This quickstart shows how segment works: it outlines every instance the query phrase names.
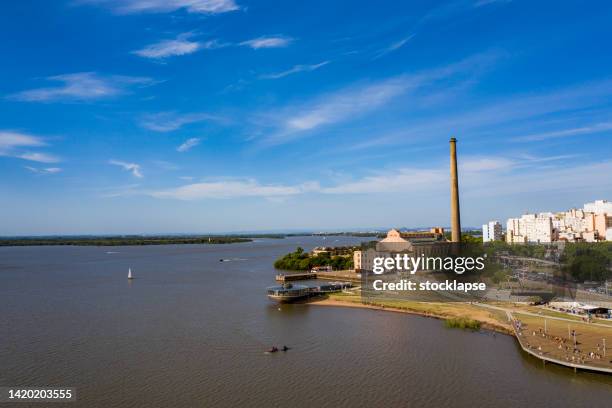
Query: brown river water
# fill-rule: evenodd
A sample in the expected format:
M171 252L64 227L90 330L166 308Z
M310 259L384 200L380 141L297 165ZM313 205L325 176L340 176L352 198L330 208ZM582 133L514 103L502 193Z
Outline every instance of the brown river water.
M218 407L230 406L353 407L612 407L612 377L574 371L541 362L522 353L512 337L488 332L477 333L445 328L440 320L374 310L300 305L276 305L265 297L265 287L274 284L273 260L301 245L307 250L318 245L341 245L359 243L363 238L290 237L227 245L182 245L131 247L0 247L0 386L41 386L76 387L77 401L64 404L69 407ZM287 353L263 354L271 345L292 347ZM131 267L136 279L128 283L127 268Z

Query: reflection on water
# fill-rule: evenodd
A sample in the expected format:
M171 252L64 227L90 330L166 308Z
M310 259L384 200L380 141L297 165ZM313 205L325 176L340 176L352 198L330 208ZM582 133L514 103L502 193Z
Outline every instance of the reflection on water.
M607 407L612 397L612 379L600 375L581 373L542 363L521 353L512 337L447 329L437 320L382 311L273 304L265 298L265 287L273 283L273 260L300 245L307 249L327 243L319 237L295 237L282 240L260 240L250 243L226 245L192 245L108 248L76 247L30 247L0 248L0 385L32 386L49 385L77 387L79 401L69 406L132 407L203 406L434 406L536 406L547 407L580 406ZM292 347L287 353L263 354L271 345ZM336 246L360 242L361 238L339 238ZM132 267L136 280L127 281L127 268ZM241 261L219 262L220 258Z

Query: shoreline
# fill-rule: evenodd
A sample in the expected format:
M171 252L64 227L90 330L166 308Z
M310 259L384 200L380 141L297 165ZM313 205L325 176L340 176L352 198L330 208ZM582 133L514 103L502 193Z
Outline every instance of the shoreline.
M469 316L469 318L478 321L481 325L480 329L476 331L484 330L511 336L515 339L521 351L528 356L536 358L544 363L548 362L563 367L571 369L575 372L578 370L595 373L603 375L608 375L612 374L612 370L608 368L599 367L591 365L579 364L563 361L560 359L544 355L540 352L539 354L525 346L517 334L516 328L512 323L507 327L498 322L492 322L488 319L484 319L480 316ZM326 298L308 302L305 304L332 307L338 307L368 309L401 313L442 320L449 320L458 316L439 314L429 312L410 309L403 309L380 305L366 304L359 302Z
M327 298L325 299L317 300L306 302L306 304L311 305L333 307L341 307L365 309L385 311L400 313L436 319L445 321L458 316L452 316L416 310L406 309L401 309L387 306L370 304L365 304L360 302L356 302ZM492 322L491 320L485 319L480 319L470 316L468 317L481 323L481 329L508 335L515 337L513 331L510 325L506 327L499 323Z

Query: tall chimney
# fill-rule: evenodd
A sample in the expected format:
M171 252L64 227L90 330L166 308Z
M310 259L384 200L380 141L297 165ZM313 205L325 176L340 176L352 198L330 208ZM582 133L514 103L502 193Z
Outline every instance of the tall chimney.
M457 166L456 140L454 137L450 139L450 172L451 194L451 242L461 242L460 210L459 201L458 173Z

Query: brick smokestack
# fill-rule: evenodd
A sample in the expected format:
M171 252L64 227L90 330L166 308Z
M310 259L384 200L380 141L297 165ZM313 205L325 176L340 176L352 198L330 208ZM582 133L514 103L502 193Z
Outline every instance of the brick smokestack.
M461 242L460 210L459 199L458 174L457 165L456 138L450 138L450 167L451 201L451 242Z

